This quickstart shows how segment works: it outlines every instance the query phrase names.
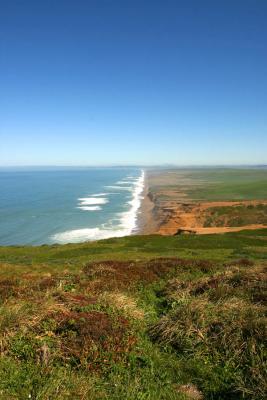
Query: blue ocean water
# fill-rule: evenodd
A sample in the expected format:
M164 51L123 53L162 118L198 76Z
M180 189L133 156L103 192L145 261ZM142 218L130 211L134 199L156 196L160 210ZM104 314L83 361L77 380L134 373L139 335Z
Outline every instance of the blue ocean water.
M80 242L88 240L96 240L104 238L131 234L136 228L138 210L140 206L144 181L144 172L139 168L49 168L43 169L10 168L1 168L0 173L0 245L32 245L58 243Z

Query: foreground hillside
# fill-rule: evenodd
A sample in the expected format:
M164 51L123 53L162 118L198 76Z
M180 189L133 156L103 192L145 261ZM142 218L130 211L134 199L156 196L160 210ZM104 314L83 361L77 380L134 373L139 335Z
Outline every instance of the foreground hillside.
M266 339L266 287L267 229L219 235L162 237L158 236L135 236L74 245L29 247L0 247L0 352L0 399L230 399L266 399L266 350L264 346Z

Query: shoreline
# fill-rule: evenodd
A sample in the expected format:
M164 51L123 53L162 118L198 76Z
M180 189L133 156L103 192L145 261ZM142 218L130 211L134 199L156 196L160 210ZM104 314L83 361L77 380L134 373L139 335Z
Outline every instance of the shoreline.
M145 171L144 184L144 188L142 193L141 204L138 212L137 221L137 228L135 233L139 235L143 235L156 234L158 233L159 225L153 213L155 206L154 202L150 199L149 194L148 173L149 172Z
M131 189L131 200L127 202L131 207L127 210L118 213L120 223L114 227L105 227L105 223L99 226L87 228L75 229L58 233L53 235L53 239L57 239L53 243L65 244L68 243L78 243L90 241L95 241L107 239L115 237L122 237L137 234L138 226L138 220L139 212L142 202L142 194L144 189L145 173L144 169L141 169L141 174L131 182L133 185ZM123 180L115 183L112 188L117 188L124 189L124 187L116 186L118 184L123 185L126 178ZM102 199L96 194L98 204L104 204ZM90 202L87 198L81 198L78 200ZM109 192L102 194L108 196Z

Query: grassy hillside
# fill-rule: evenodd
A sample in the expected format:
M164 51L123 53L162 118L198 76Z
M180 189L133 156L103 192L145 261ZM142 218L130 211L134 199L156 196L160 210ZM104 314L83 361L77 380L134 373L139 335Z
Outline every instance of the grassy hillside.
M90 243L33 247L0 247L0 352L0 399L171 399L266 399L266 355L264 344L266 337L266 283L267 229L219 235L164 237L158 236L135 236Z

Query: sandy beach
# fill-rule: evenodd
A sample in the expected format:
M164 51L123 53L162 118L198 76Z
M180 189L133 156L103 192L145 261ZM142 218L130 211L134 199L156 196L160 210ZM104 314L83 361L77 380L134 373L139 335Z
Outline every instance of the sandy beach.
M138 219L137 226L138 226L137 233L140 234L146 234L157 233L159 225L159 221L157 221L153 214L153 210L155 205L149 196L149 181L148 174L146 171L145 176L144 187L142 195L142 199L141 204L138 215Z

